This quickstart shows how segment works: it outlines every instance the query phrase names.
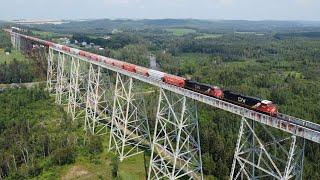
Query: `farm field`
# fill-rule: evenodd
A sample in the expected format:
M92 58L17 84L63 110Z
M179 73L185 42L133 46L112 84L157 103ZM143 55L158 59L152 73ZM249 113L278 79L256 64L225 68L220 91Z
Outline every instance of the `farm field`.
M7 63L7 64L11 62L15 59L19 61L26 61L26 59L24 55L22 55L20 51L16 50L11 50L11 53L7 54L9 55L6 54L4 49L0 49L0 64L2 64Z
M170 28L165 30L171 33L172 33L177 36L181 36L192 33L196 33L196 30L192 29L182 28Z

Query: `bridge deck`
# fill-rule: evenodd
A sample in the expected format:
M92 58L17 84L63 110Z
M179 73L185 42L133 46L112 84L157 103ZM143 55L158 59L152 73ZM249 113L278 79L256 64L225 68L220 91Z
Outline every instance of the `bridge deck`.
M161 81L156 80L149 77L127 71L110 65L99 62L77 55L68 52L58 48L49 46L56 51L61 52L90 63L95 64L102 67L110 70L116 72L129 76L141 81L173 92L190 98L195 100L209 105L244 117L284 131L306 139L320 144L320 125L315 123L304 120L280 113L277 117L274 117L251 110L228 102L201 94L196 92L175 86L167 84ZM10 34L16 36L22 36L21 34L12 32L9 30ZM38 39L35 39L30 37L34 42ZM40 44L45 41L40 40Z
M149 77L126 71L122 69L99 62L93 61L87 58L69 53L69 52L55 48L52 48L56 51L64 53L87 62L92 63L115 72L118 72L125 75L152 85L159 87L190 98L217 108L248 118L267 125L287 132L298 136L312 141L320 144L320 125L301 119L286 115L280 113L278 117L274 117L251 110L231 103L202 94L189 90L175 86L167 84L161 81L156 80Z

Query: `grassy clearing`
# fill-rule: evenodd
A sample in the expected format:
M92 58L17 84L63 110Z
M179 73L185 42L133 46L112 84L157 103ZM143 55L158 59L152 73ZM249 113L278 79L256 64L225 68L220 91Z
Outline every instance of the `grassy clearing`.
M103 141L102 143L104 148L103 152L97 155L89 155L85 154L78 156L73 164L66 165L62 166L58 166L51 168L44 172L39 176L34 179L59 179L68 180L75 179L80 180L103 179L107 180L112 179L112 170L111 159L113 155L108 152L109 134L106 135L103 135ZM145 162L149 163L150 157L146 157L146 161L143 154L139 154L126 159L123 162L119 162L119 172L118 170L120 180L142 180L146 179L146 173L144 161ZM82 129L76 134L84 133Z
M146 157L146 159L144 160L144 154L143 153L136 155L124 160L124 161L120 163L119 168L119 172L121 179L132 180L142 180L146 179L146 174L148 171L148 169L145 169L145 163L144 161L148 164L150 159L149 158L151 157Z
M286 71L283 73L287 76L285 77L290 77L296 79L303 79L304 77L302 73L294 71Z
M266 35L263 33L255 32L251 32L250 31L246 32L235 32L235 34L244 35L251 35L262 36Z
M4 49L0 49L0 64L6 63L10 63L13 59L17 59L19 61L25 61L26 59L21 52L16 50L12 50L10 54L8 56L4 51Z
M192 33L196 33L197 31L193 29L181 28L168 28L170 29L166 29L166 31L170 32L177 36L181 36Z
M205 39L214 39L222 37L222 35L220 34L203 34L201 35L200 35L194 38L198 40Z
M59 34L52 32L38 31L31 31L35 34L34 35L41 37L39 38L49 39L59 36Z
M110 154L105 152L95 157L85 156L77 156L75 163L67 165L61 166L56 166L45 171L39 176L38 176L33 179L63 179L67 180L72 179L84 180L99 179L112 179L112 170ZM146 179L146 171L144 165L144 158L142 153L138 155L134 156L124 160L124 161L119 163L119 179L128 180L142 180ZM149 161L149 158L146 159Z

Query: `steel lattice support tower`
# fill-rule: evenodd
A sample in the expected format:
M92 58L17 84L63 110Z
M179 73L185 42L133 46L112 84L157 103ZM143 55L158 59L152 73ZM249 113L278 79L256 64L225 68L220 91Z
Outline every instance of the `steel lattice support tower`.
M132 77L128 77L128 78L117 73L113 107L112 120L111 130L110 137L109 146L109 150L115 150L119 156L120 161L126 158L143 152L141 148L149 148L150 141L150 137L148 121L146 113L145 104L143 98L138 96L138 94L133 93L133 81Z
M89 68L87 91L86 103L85 126L85 130L90 132L94 135L101 135L107 133L107 127L110 127L112 111L111 101L109 98L113 95L111 94L112 86L110 80L109 73L110 72L106 71L99 66L94 65L90 63Z
M86 92L87 88L85 87L87 78L86 77L86 71L85 71L81 69L86 67L84 63L81 63L80 59L72 56L71 58L70 79L69 89L68 108L68 113L70 114L73 121L78 118L82 117L84 111L82 109L84 108L86 104Z
M47 73L47 90L51 93L56 91L55 87L56 89L57 75L57 62L55 62L55 58L54 51L52 48L49 48L48 53L48 61L47 66L48 64Z
M148 179L168 179L172 180L182 178L203 179L202 172L202 166L200 144L197 114L194 102L187 102L188 98L172 93L167 93L162 89L160 89L160 93L155 127L152 148L149 170Z
M21 49L21 36L15 35L16 34L11 34L11 41L14 48L20 51Z
M15 48L16 49L15 36L16 35L12 34L11 34L10 38L11 36L11 41L13 48Z
M255 123L244 118L242 119L240 128L230 176L230 180L233 179L277 179L281 180L296 179L302 179L304 148L304 142L298 143L297 137L293 135L289 137L277 139L274 135L276 133L269 131L263 124L258 131Z
M68 66L69 62L69 59L66 58L71 58L64 53L58 52L58 60L57 71L57 75L56 92L56 103L59 104L67 104L66 100L68 100L68 98L69 92L68 94L69 88L69 73L67 68L70 66Z
M14 34L10 34L11 42L11 43L14 49L15 47L16 49L15 44Z

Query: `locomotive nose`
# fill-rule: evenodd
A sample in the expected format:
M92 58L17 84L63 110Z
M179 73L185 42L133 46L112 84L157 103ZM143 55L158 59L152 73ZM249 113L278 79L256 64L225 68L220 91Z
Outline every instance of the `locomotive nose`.
M222 90L220 89L216 89L215 92L215 96L219 98L222 98L223 96L224 95Z
M269 110L270 114L275 115L277 115L278 111L277 107L275 106L273 106L269 108Z
M270 111L273 112L277 112L277 108L274 106L270 108Z

